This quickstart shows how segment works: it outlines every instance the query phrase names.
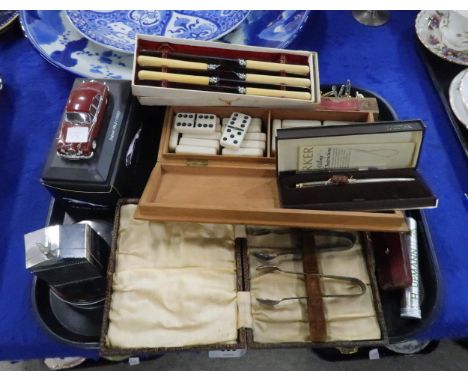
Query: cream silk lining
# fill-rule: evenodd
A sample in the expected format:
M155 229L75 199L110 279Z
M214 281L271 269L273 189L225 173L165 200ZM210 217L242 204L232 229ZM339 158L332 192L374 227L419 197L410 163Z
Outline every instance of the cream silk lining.
M237 292L233 226L190 223L153 223L132 219L136 205L126 205L121 208L121 214L111 306L109 315L108 344L114 347L174 347L220 343L231 343L237 341Z
M276 272L272 273L263 273L256 271L256 267L265 263L251 255L253 248L249 248L250 275L254 341L264 343L294 342L309 341L309 328L306 299L286 301L272 307L260 304L255 298L278 299L285 297L299 297L306 296L304 277ZM318 262L320 273L325 274L355 277L365 282L367 286L366 293L360 297L348 298L323 298L327 331L327 341L358 340L372 340L381 338L381 333L374 306L372 293L366 265L360 244L356 243L350 250L318 253ZM271 265L276 265L285 271L303 272L302 261L292 261L291 257L283 256L267 263ZM324 294L331 294L352 293L353 289L349 290L346 284L322 279L321 286ZM255 244L261 247L263 243L255 237ZM270 243L266 239L265 246ZM248 237L250 245L252 240ZM284 238L284 243L289 240Z
M238 327L253 327L255 342L268 343L308 341L307 300L295 300L272 307L261 306L254 297L272 298L305 296L305 289L302 277L277 273L258 275L254 268L262 263L249 255L251 276L251 292L237 292L234 240L235 234L233 225L164 222L158 223L132 219L137 205L124 205L121 209L116 255L116 267L114 275L107 338L108 345L116 348L171 347L232 343L237 341ZM355 299L324 299L329 341L342 340L380 339L380 331L372 301L370 286L365 295ZM319 255L319 266L322 273L357 277L369 284L369 280L360 245L356 245L352 250L340 252L325 252ZM249 245L262 246L262 240L278 247L287 247L296 241L287 235L268 235L252 238L247 235ZM277 264L283 269L302 272L302 262L284 259ZM321 282L325 293L338 293L343 290L343 285Z

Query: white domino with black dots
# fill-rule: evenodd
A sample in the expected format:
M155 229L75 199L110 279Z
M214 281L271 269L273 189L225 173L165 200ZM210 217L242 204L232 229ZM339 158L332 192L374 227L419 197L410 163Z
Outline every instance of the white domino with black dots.
M215 133L218 122L216 115L212 114L196 114L196 118L195 122L196 132L199 132L204 135L209 134Z
M232 149L239 149L244 138L250 125L252 118L244 113L233 112L226 126L223 131L220 141L221 146L226 147Z
M179 133L183 133L194 130L195 128L195 124L196 114L194 113L183 113L181 112L176 114L174 120L173 129Z
M185 112L180 112L175 114L174 119L173 128L170 135L169 144L169 151L181 154L193 154L218 155L220 147L219 141L221 137L221 121L216 115L212 114L191 113Z
M212 114L200 114L192 113L180 112L176 113L173 126L174 130L180 133L186 133L198 135L207 135L215 133L219 122L216 116Z
M220 118L212 114L206 114L183 112L179 112L174 115L174 122L169 141L169 152L181 154L208 155L251 156L264 156L266 148L266 134L262 132L262 118L252 118L241 113L233 113L230 118L223 118L222 123ZM230 130L237 134L229 134L235 136L243 137L243 140L238 140L237 147L232 146L221 150L220 143L222 139L223 135L222 131L227 133L227 124L231 122ZM237 121L238 125L232 124Z
M261 132L262 122L261 118L255 117L256 118L252 118L251 121L248 131L250 133L254 133L254 132L258 133ZM223 130L227 125L230 118L223 118L222 123Z

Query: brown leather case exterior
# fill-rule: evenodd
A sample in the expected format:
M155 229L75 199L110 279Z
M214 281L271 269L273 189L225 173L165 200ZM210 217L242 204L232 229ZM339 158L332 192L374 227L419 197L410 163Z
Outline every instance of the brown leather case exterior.
M302 237L303 268L305 275L306 290L308 298L307 307L308 305L308 313L310 333L310 340L313 342L322 342L326 341L327 335L326 325L323 300L320 282L320 278L306 273L315 274L319 274L318 263L315 251L315 246L313 234L304 231Z
M121 206L127 204L137 204L139 199L121 199L117 205L112 236L113 240L107 273L107 287L103 321L101 333L100 352L101 356L122 356L163 354L167 352L186 351L231 350L242 348L262 349L310 347L321 348L329 348L333 347L350 348L364 346L381 346L388 343L388 336L385 324L381 302L377 287L377 282L374 275L375 270L374 257L367 234L363 234L364 246L369 273L374 294L374 303L377 315L382 332L382 338L378 340L360 341L341 341L325 342L319 339L315 341L305 342L273 343L256 343L251 328L239 328L238 333L238 342L234 344L218 344L167 348L163 347L147 348L116 348L108 345L106 339L109 326L109 314L112 296L112 289L113 275L115 271L115 257L119 226ZM247 244L245 239L238 239L236 245L237 287L239 291L250 291L250 276L249 263L247 255ZM325 330L321 331L318 320L315 326L315 332L326 334ZM317 317L315 310L313 315Z
M372 233L371 237L374 249L376 263L377 277L380 287L384 290L404 289L411 285L412 280L409 255L404 234L382 233Z

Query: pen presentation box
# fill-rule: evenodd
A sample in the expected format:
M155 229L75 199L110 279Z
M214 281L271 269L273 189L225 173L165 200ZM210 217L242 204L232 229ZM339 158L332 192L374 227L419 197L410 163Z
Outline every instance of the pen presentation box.
M138 97L141 105L234 106L261 107L277 107L286 108L297 107L304 108L316 106L320 103L320 90L317 53L312 52L258 47L214 42L169 38L145 35L138 35L136 39L134 61L134 70L132 82L132 94ZM261 67L247 68L247 76L257 76L254 83L232 82L233 71L241 72L239 77L244 78L245 70L239 70L237 66L232 67L228 62L228 68L223 68L223 72L230 77L231 90L235 91L241 88L247 93L233 93L219 90L228 88L220 85L222 81L214 81L219 85L200 85L200 77L213 77L217 75L205 70L181 69L179 61L175 68L164 66L151 67L149 64L144 66L139 63L139 56L147 56L151 54L158 56L157 58L170 59L183 57L183 61L192 60L191 67L202 61L210 63L212 58L217 64L220 59L231 62L241 59L246 63L260 61L267 65L274 64L295 65L308 68L308 73L302 76L296 74L290 75L284 71L278 72L263 71ZM278 78L292 78L292 81L305 80L309 83L306 88L292 88L281 85L277 86L261 84L266 78L276 77L273 82L277 82ZM139 71L167 73L167 80L151 81L140 79ZM182 76L183 81L188 81L185 87L183 83L172 81L169 75ZM290 98L287 94L291 94L302 97L304 89L309 99ZM258 94L278 94L271 96ZM238 82L239 78L236 72L235 77Z
M381 122L343 126L329 126L318 129L287 129L277 130L277 159L278 181L282 206L286 208L338 210L378 210L428 208L437 206L437 199L432 193L417 169L424 133L424 124L420 120ZM333 185L333 175L338 183Z
M285 109L270 109L231 107L193 107L181 106L167 108L160 144L157 163L151 174L139 203L136 215L137 219L163 221L179 221L305 227L373 231L406 231L407 227L402 213L398 211L378 212L321 211L307 209L281 208L278 191L276 161L270 150L272 131L271 123L273 119L330 120L349 122L373 122L373 114L365 112L346 112ZM178 112L211 113L223 118L228 117L236 111L262 119L262 131L267 137L267 148L263 157L249 157L214 155L204 155L172 153L169 149L169 143L174 115Z
M113 236L114 240L107 274L108 287L101 339L101 355L108 356L156 353L187 350L232 350L240 348L301 347L307 346L330 347L378 346L388 342L379 294L374 275L375 269L372 250L366 234L346 233L344 246L335 247L339 232L317 231L214 224L139 221L132 217L136 208L135 200L121 200L116 211ZM365 286L363 293L356 294L356 288L341 281L321 279L314 294L308 289L308 281L301 272L309 272L306 258L315 261L319 274L359 278ZM258 259L258 251L267 249L271 251L291 251L299 253L301 259L286 258L271 263L279 266L280 271L264 272L260 266L268 263ZM275 306L259 302L263 298L292 298ZM338 297L343 292L347 297Z

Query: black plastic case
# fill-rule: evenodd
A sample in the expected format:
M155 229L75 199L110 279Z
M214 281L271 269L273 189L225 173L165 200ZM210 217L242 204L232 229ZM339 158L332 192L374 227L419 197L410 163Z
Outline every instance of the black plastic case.
M145 178L152 167L146 168L143 162L152 162L143 156L140 147L149 143L154 144L154 140L144 135L152 135L157 128L159 118L159 111L165 108L149 108L148 112L152 113L152 120L151 133L146 129L141 129L143 114L135 97L131 96L130 81L105 80L110 92L109 102L103 122L103 126L97 140L97 148L95 154L91 159L74 161L61 158L56 154L56 139L52 143L42 175L41 182L51 193L55 197L85 208L113 208L119 198L129 195L131 186L141 177ZM74 87L84 80L78 79L74 82ZM135 162L139 162L139 170L135 171Z

